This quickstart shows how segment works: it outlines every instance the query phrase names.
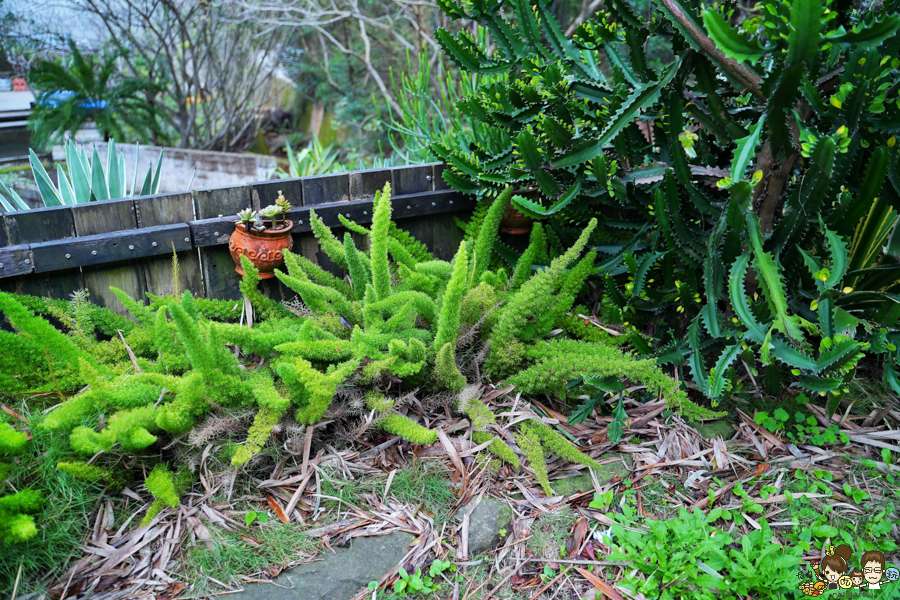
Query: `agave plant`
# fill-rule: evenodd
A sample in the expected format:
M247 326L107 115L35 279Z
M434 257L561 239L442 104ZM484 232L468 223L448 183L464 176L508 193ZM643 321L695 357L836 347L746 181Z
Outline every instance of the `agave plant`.
M134 173L129 189L124 154L117 154L114 140L110 140L105 168L95 148L90 159L86 150L71 140L65 142L66 166L58 165L58 185L55 185L33 150L30 150L30 161L34 178L45 206L49 207L80 204L96 200L106 200L158 193L159 189L163 150L159 155L155 172L152 167L148 168L139 188L138 173L139 146L136 153ZM30 208L15 191L0 181L0 205L6 213Z
M295 153L289 142L284 143L289 163L288 171L279 168L274 171L274 176L281 179L327 174L342 171L344 167L337 163L338 153L331 145L324 147L315 136L307 147Z

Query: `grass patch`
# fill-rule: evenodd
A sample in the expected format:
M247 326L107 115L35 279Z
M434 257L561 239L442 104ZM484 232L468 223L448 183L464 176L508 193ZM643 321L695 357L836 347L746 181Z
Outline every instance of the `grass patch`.
M390 490L393 495L403 503L416 505L424 503L427 509L435 515L435 524L441 523L448 518L450 507L456 498L446 475L440 468L430 463L426 463L418 467L410 465L398 470L392 482Z
M79 546L83 543L85 533L91 522L91 516L103 494L103 486L78 480L58 469L56 465L59 461L84 460L72 454L68 432L50 432L38 427L40 416L28 419L33 437L25 453L9 461L14 465L8 478L0 483L0 496L30 488L42 492L45 499L42 510L36 517L38 532L36 537L24 543L2 544L0 555L0 589L5 598L10 594L18 572L21 566L19 594L33 592L41 594L45 592L44 586L47 579L61 576L72 559L80 556Z
M193 583L192 595L205 595L220 587L210 577L230 585L238 582L241 576L260 572L271 566L284 565L315 552L317 544L294 525L271 522L260 527L253 527L250 536L261 544L258 548L237 535L218 528L209 528L214 541L211 547L200 544L189 549L184 556L181 576Z
M362 501L361 494L373 490L381 479L367 476L366 480L360 479L349 480L341 477L339 470L332 470L324 475L321 484L321 495L339 498L342 502L327 498L322 498L322 507L328 510L346 511L348 508L347 504L359 505Z
M526 544L527 549L533 553L535 557L549 560L558 559L564 552L564 544L577 519L576 515L570 508L566 507L551 512L543 513L536 518L531 528L531 536Z

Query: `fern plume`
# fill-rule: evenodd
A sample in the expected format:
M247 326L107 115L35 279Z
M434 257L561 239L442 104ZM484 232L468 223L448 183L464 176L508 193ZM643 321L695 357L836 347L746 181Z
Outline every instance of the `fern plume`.
M390 197L391 191L390 184L386 183L384 189L376 195L374 203L371 239L371 257L372 279L377 299L382 300L390 296L390 273L388 263L388 238L391 220L391 210Z

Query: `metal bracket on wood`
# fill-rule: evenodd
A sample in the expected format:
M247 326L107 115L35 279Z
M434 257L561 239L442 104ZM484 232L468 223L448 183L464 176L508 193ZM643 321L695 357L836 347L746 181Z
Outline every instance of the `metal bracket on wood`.
M52 241L31 245L35 272L38 273L142 258L150 256L169 254L175 251L191 249L189 224L178 224L122 231L96 235Z
M471 210L476 205L476 198L462 194L454 190L447 189L411 194L393 196L391 200L392 208L392 218L400 219ZM314 210L317 216L329 227L340 227L339 214L359 224L371 223L374 199L365 199L322 204L294 209L287 216L293 223L292 234L311 232L309 210ZM200 220L189 222L194 246L203 247L227 244L236 222L236 218L232 216Z
M0 278L4 278L31 273L33 269L33 260L31 246L27 244L21 245L0 247Z

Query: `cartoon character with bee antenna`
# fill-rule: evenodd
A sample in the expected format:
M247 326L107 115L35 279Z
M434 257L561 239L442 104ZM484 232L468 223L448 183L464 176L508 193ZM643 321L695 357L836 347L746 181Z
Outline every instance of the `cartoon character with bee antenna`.
M820 572L827 583L827 589L841 589L840 580L848 572L848 561L852 555L852 549L844 544L837 546L830 546L824 558L822 559Z
M852 586L852 579L845 575L848 569L847 561L852 555L852 549L846 545L830 546L821 562L813 561L810 565L812 571L818 581L803 582L798 588L806 595L811 596L819 596L827 590L838 589L846 589Z
M887 565L883 552L872 550L864 552L860 559L860 568L850 569L849 563L852 555L852 549L844 544L829 547L821 561L815 560L808 563L808 569L815 578L811 581L805 581L798 586L800 591L807 596L817 596L825 594L829 590L859 590L854 597L869 598L871 590L881 590L885 584L890 584L900 580L900 569ZM899 596L887 595L893 599ZM805 578L801 572L800 578Z

